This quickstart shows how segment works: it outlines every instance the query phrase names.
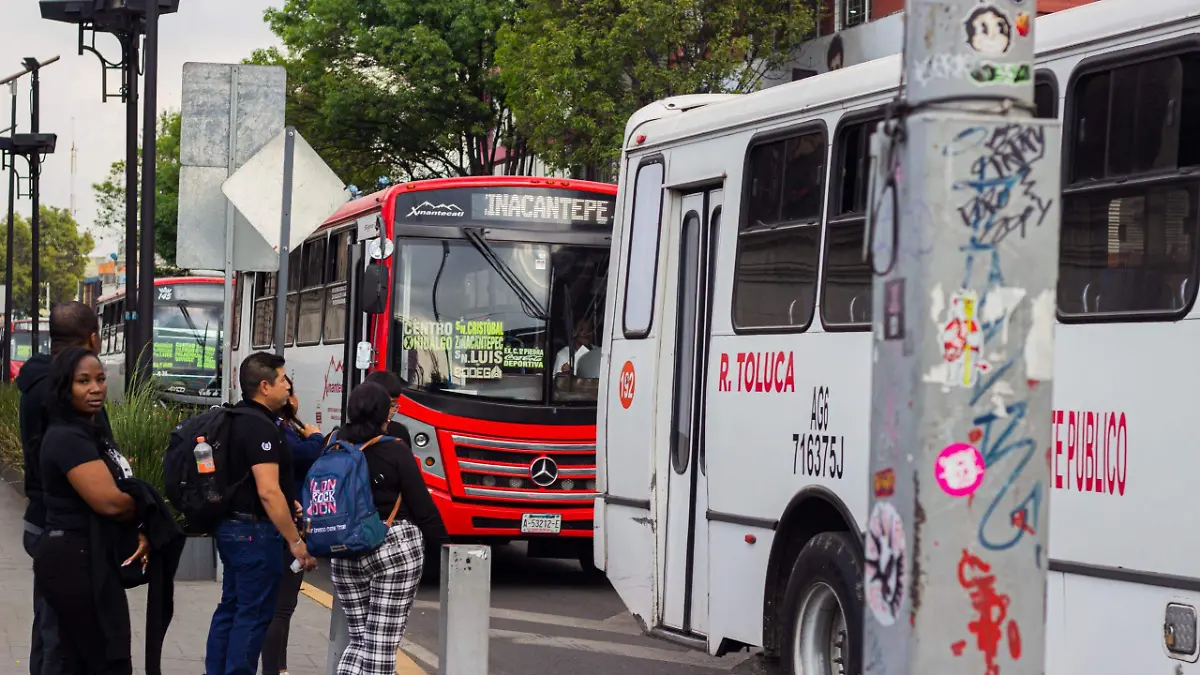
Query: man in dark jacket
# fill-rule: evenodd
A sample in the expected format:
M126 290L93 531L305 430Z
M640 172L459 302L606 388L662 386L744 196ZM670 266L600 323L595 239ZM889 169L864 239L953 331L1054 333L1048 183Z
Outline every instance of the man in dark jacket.
M43 499L39 466L41 441L48 423L46 403L50 396L48 376L51 356L38 353L25 362L16 381L21 397L19 409L19 424L24 460L24 488L28 503L24 518L24 547L31 557L45 525L46 508ZM72 301L55 305L51 311L49 326L52 356L71 347L83 347L95 353L99 352L99 322L95 312L83 303ZM58 661L58 631L56 618L35 583L34 592L34 618L29 663L31 675L40 675L60 672ZM112 436L106 412L102 409L95 420Z

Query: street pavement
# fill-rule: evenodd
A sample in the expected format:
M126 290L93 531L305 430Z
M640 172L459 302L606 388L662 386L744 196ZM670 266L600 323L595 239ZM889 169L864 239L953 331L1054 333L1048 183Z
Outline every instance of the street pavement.
M32 564L22 545L22 517L25 501L16 488L0 483L0 606L4 610L0 618L0 675L28 675L28 659L32 622ZM175 585L175 613L164 644L162 668L163 675L201 675L204 671L203 659L209 622L220 597L220 585L214 582L180 582ZM288 663L290 675L324 675L328 646L329 611L309 598L301 597L291 624ZM145 586L128 592L134 632L133 655L136 675L144 675Z
M596 675L741 675L760 674L766 670L759 659L744 652L719 658L643 635L607 581L586 576L575 561L527 559L521 546L499 547L493 555L489 675L563 675L569 673ZM22 517L25 501L17 486L0 485L0 607L6 609L0 617L0 675L27 675L32 614L32 565L22 546ZM221 593L216 582L178 582L175 587L176 612L164 643L163 675L201 675L209 621ZM309 575L291 625L288 660L290 675L324 675L328 644L332 587L327 564ZM439 590L435 582L422 585L412 614L402 652L397 659L397 675L437 672L439 637ZM134 637L134 672L143 675L145 588L129 591Z
M571 672L592 675L708 675L761 673L764 669L759 659L745 652L717 658L642 634L607 580L586 577L576 561L527 558L521 545L498 547L493 554L489 662L489 675L563 675ZM439 638L439 589L436 582L422 585L407 630L404 650L426 673L436 673ZM333 592L326 565L305 576L311 587L306 592L317 596Z

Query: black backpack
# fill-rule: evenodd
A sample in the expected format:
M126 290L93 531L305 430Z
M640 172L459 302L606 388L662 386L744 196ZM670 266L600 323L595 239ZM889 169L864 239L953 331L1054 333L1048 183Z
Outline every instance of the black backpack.
M163 458L164 493L170 505L184 517L184 531L196 534L210 534L229 511L229 502L234 493L249 477L250 473L231 483L228 473L230 462L230 436L233 419L241 414L253 414L251 411L226 404L212 408L182 422L173 430ZM213 449L214 472L206 474L199 473L194 453L198 437L203 437Z

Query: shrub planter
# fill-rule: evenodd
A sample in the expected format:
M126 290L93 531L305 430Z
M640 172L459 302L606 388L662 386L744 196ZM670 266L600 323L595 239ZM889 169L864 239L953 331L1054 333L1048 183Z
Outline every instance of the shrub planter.
M215 541L212 537L204 536L187 536L186 541L175 577L175 581L215 581L217 572L217 559Z

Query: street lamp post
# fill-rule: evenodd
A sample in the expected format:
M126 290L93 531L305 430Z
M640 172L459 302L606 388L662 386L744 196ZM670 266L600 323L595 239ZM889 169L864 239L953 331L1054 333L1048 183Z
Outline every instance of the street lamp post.
M4 331L4 343L0 350L3 355L3 381L7 382L10 378L13 274L15 200L19 197L15 159L18 154L24 156L30 166L30 195L33 201L32 226L32 245L33 307L37 307L37 283L39 271L38 247L40 243L39 182L41 155L53 152L56 139L53 135L39 135L40 114L39 87L39 70L59 60L58 55L41 62L34 58L26 58L23 62L24 69L1 80L0 85L9 84L11 96L11 117L10 136L1 144L9 159L8 206L6 244ZM20 77L33 72L33 83L31 107L32 134L17 136L17 83ZM40 323L35 311L32 329L32 346L34 353L38 352L40 344L38 337Z
M79 54L89 50L102 61L102 100L119 97L127 105L126 174L126 282L125 287L126 385L131 386L134 376L148 376L152 337L152 315L154 264L155 158L157 110L156 105L158 19L160 15L177 12L179 0L38 0L44 19L79 25ZM138 40L145 34L145 103L143 135L141 261L138 257L138 163L137 142L138 120ZM111 33L119 39L122 49L121 61L110 62L95 46L95 33ZM121 71L122 85L119 94L110 94L108 88L109 71ZM85 41L90 32L91 42Z

